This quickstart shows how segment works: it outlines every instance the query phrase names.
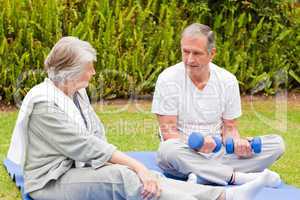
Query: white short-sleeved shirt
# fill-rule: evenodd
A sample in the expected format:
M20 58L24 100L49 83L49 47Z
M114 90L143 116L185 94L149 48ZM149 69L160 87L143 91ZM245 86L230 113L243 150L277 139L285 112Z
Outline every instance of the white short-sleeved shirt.
M210 70L210 76L207 84L203 90L199 90L193 83L187 73L183 62L181 62L164 70L159 76L157 81L152 104L152 112L156 114L177 116L177 127L180 132L188 135L192 132L200 132L205 135L220 135L223 123L223 119L234 119L242 115L241 108L241 103L238 82L235 76L226 70L212 63L209 64Z

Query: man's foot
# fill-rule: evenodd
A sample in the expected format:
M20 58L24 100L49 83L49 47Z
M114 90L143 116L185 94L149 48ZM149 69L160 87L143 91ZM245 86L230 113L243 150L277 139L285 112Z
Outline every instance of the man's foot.
M197 175L193 173L190 173L188 176L187 182L197 184Z
M232 187L226 189L226 200L253 200L256 195L260 192L263 187L277 187L281 184L281 180L278 174L267 169L266 168L259 176L259 177L254 180L244 184L244 185Z
M268 187L278 187L281 183L280 176L275 172L272 171L268 169L266 169L262 172L256 173L251 173L235 172L235 176L233 184L236 185L241 185L252 181L256 179L268 171L269 174L272 174L272 177L280 181L280 182L273 185L272 184L267 186Z

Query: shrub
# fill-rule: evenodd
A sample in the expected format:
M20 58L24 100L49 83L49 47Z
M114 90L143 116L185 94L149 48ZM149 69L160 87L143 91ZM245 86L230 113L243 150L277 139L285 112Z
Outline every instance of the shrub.
M96 66L97 74L91 82L89 92L93 99L123 97L127 98L133 95L151 94L155 86L155 82L158 75L163 69L180 61L181 59L179 42L180 34L184 27L193 22L198 22L210 25L217 34L217 42L218 52L215 63L227 69L236 75L243 93L252 93L260 91L269 94L274 94L281 88L295 89L299 88L300 78L299 55L300 23L295 9L292 4L286 1L265 1L261 0L249 1L226 0L222 1L154 0L88 0L62 0L0 0L0 92L1 98L9 102L20 99L25 95L32 86L42 81L46 74L43 70L43 61L50 49L61 36L72 35L88 41L97 49L98 59Z

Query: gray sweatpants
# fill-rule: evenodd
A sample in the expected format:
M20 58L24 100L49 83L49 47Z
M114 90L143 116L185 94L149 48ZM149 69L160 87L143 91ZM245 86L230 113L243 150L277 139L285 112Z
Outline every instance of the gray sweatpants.
M222 148L218 153L210 154L198 153L192 150L184 143L179 139L170 139L161 143L158 153L158 158L157 158L159 166L167 173L171 175L183 178L186 178L189 173L195 173L198 177L201 183L206 184L213 183L221 185L225 185L229 182L234 171L245 172L257 172L262 171L273 163L284 153L285 147L282 137L278 135L267 135L265 136L261 136L262 140L262 152L259 154L255 154L252 158L246 159L240 159L234 154L226 154L224 146Z
M113 165L108 165L97 169L89 168L72 168L57 180L52 180L42 189L30 193L30 196L35 200L142 200L140 193L141 193L142 185L138 176L131 170L124 166L115 164ZM158 177L161 185L162 190L160 200L172 200L176 199L185 200L215 200L225 191L224 188L207 186L188 183L181 181L177 181L161 177L159 174L153 174Z

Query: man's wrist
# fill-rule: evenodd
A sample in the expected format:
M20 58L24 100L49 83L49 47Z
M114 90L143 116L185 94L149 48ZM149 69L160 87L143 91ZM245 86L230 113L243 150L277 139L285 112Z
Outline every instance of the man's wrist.
M163 140L165 141L169 139L173 139L180 138L180 137L179 133L169 133L167 134L163 134Z
M222 137L223 141L223 144L225 144L227 139L230 138L232 138L234 141L240 139L240 136L237 134L233 134L229 133L225 135L223 135L223 139Z

